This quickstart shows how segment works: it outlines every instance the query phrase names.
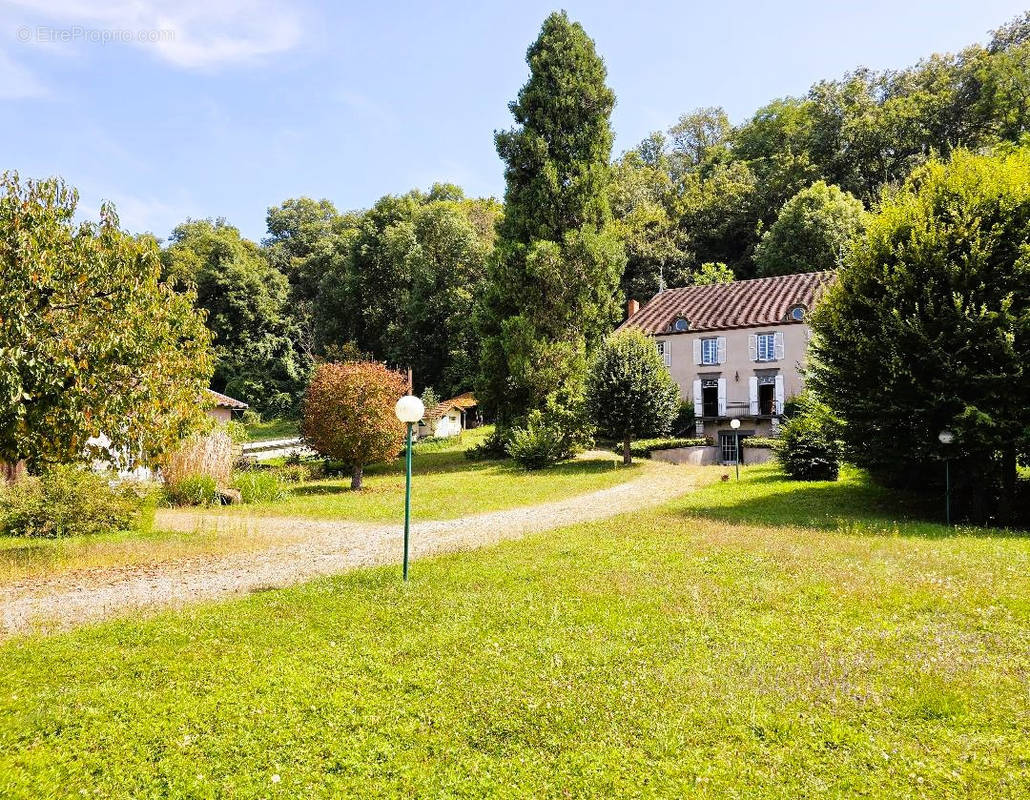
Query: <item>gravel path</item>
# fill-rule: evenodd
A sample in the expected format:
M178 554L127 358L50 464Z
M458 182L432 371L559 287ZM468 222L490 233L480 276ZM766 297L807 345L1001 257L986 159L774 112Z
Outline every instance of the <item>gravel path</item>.
M34 579L0 589L0 638L26 632L56 630L129 612L171 606L243 592L281 587L363 566L400 563L403 531L396 525L276 517L232 518L168 510L159 513L158 528L168 530L257 531L271 543L264 549L214 556L199 557L153 565L83 571ZM413 523L411 531L412 558L416 560L433 554L485 546L574 523L598 520L661 503L694 489L700 472L695 469L654 464L643 477L610 488L557 501L448 520Z

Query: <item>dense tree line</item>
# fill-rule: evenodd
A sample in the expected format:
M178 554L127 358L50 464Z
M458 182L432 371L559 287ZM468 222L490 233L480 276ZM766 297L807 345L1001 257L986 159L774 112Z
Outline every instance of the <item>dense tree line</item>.
M703 262L724 262L741 278L788 268L778 257L773 266L763 265L761 244L790 200L821 181L842 193L839 203L850 205L849 195L871 209L883 192L900 186L912 171L936 154L945 157L958 147L978 150L1025 139L1030 128L1030 13L995 31L987 46L973 45L956 54L935 54L906 69L879 72L860 68L836 80L819 81L804 96L776 99L735 127L721 108L704 108L685 115L665 133L655 133L617 160L614 208L624 231L629 262L621 285L628 294L646 300L661 284L682 285ZM800 258L793 271L837 266L839 258L813 265ZM827 240L839 235L831 230L810 238Z
M383 197L366 210L340 213L330 201L300 197L269 209L264 242L248 242L223 221L188 221L176 229L163 253L166 275L195 290L215 339L215 386L273 413L294 410L313 364L319 359L361 355L413 369L418 392L430 385L443 397L477 387L494 413L512 418L575 394L589 351L616 320L625 296L646 300L660 287L838 267L884 195L898 190L914 169L959 147L980 151L1027 139L1030 121L1030 13L995 31L987 44L925 59L910 68L880 72L863 69L813 85L805 96L776 99L736 126L721 108L699 108L612 161L609 116L615 97L605 84L605 66L582 27L554 13L527 54L531 78L511 105L516 127L497 135L497 148L506 166L506 209L493 199L472 199L450 184Z
M401 196L385 196L364 213L339 213L328 200L290 199L267 211L268 236L260 245L247 240L223 220L189 220L176 228L162 254L165 275L178 286L194 290L214 339L215 362L214 387L273 415L294 413L316 360L358 356L377 359L398 367L412 367L419 387L432 386L445 397L472 389L478 371L479 341L474 322L475 304L481 293L501 205L492 200L468 199L457 186L439 184L426 193L416 190Z

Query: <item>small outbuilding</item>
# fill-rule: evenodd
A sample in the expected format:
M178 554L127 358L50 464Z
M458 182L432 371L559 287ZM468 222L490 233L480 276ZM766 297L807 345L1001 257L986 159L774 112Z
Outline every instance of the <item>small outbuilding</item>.
M220 422L227 422L232 418L234 413L240 413L250 407L246 403L210 389L206 389L204 395L205 410L207 414Z
M478 403L473 393L469 392L441 402L434 408L428 409L423 420L419 423L418 432L420 437L431 437L445 438L458 435L464 430L476 427L480 424L478 412Z

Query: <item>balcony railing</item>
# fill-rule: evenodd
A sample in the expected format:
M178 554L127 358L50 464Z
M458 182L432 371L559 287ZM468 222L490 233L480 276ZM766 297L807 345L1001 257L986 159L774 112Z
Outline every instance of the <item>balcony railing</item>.
M746 401L725 403L725 414L709 414L705 412L718 409L701 407L702 414L697 418L704 419L763 418L769 418L782 415L783 411L780 403L774 403L772 413L763 413L757 402L754 405Z

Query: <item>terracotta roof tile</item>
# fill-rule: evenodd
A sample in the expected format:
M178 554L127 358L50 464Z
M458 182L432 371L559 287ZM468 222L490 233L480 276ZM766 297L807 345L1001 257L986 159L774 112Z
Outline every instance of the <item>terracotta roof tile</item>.
M823 271L738 281L726 284L717 284L669 289L656 295L635 314L621 325L619 329L632 327L651 335L673 333L672 326L676 319L683 317L690 322L689 332L744 328L775 324L799 324L787 315L796 304L811 309L823 289L834 277L834 271Z
M205 389L207 399L215 408L227 408L240 410L249 408L248 404L210 389Z
M425 418L434 420L440 418L452 409L467 410L477 406L478 402L472 392L467 392L450 399L442 401L435 407L428 411Z

